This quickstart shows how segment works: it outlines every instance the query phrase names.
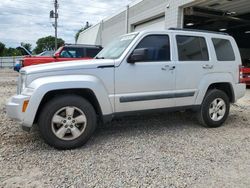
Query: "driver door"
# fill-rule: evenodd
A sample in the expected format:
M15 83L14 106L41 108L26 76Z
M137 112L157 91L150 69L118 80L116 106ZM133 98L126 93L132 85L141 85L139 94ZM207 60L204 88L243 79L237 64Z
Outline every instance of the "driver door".
M130 63L126 59L121 63L119 67L115 68L115 112L137 111L142 110L157 109L171 107L175 106L175 101L173 97L173 93L175 88L175 64L171 60L171 49L170 51L171 37L166 34L160 34L158 35L148 35L143 38L138 44L135 49L147 49L149 53L148 54L147 58L138 62Z

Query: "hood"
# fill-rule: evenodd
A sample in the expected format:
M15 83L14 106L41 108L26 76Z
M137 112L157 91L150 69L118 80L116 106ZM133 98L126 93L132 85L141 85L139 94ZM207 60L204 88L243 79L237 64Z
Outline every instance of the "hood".
M29 51L29 50L22 46L18 46L20 47L15 48L20 51L23 56L32 56L32 52Z
M83 60L67 61L57 62L44 64L28 66L21 69L20 71L21 73L24 72L27 74L32 74L44 72L50 72L61 71L70 70L89 69L94 69L100 66L104 66L109 65L113 66L114 64L114 60L110 59L92 59L90 60Z

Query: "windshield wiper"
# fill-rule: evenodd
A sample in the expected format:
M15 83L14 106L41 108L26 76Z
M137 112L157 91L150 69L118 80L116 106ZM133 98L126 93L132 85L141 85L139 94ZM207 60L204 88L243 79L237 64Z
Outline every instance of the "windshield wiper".
M95 59L106 59L104 57L100 57L96 56Z

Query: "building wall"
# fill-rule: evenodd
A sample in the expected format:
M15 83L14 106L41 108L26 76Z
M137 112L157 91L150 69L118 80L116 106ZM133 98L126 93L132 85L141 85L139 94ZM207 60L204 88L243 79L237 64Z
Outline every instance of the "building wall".
M124 10L124 11L105 21L104 20L102 26L101 31L102 41L101 41L103 46L104 46L108 43L113 39L118 36L123 35L125 32L126 34L126 22L125 24L126 18L126 10Z
M128 18L129 27L128 29L130 32L134 30L135 25L148 21L161 16L164 16L165 12L165 10L166 0L144 0L129 8L129 13L128 11L129 19Z
M176 27L183 27L183 8L184 8L193 4L194 3L198 2L200 0L167 0L166 4L167 3L165 11L165 28Z
M91 40L92 44L96 44L101 45L105 47L110 41L116 37L124 34L128 32L133 32L135 27L135 26L160 17L165 16L165 29L172 27L182 27L183 23L183 7L188 6L202 0L138 0L138 2L124 9L117 14L110 18L103 20L100 24L99 30L96 36L96 40ZM87 40L83 39L89 37L89 34L82 32L77 43L81 43L83 41ZM89 33L95 29L94 27L88 30Z
M80 33L77 41L78 44L100 44L101 42L101 33L100 26L101 28L101 23L99 23L95 25Z

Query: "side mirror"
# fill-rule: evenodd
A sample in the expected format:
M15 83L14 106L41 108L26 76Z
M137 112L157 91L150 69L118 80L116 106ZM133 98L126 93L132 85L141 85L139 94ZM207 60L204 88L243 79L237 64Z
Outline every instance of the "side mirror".
M135 49L130 56L127 61L128 63L132 63L144 61L148 60L148 53L149 49L145 48L138 48L140 49Z
M52 56L55 58L59 58L60 57L60 53L56 53Z

